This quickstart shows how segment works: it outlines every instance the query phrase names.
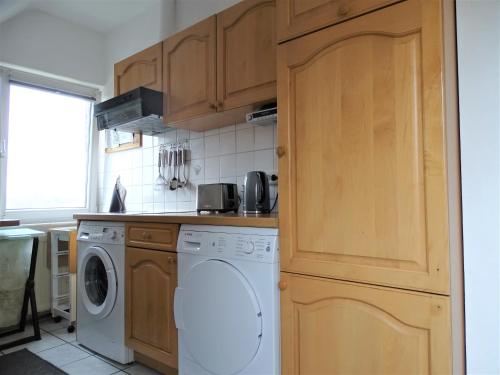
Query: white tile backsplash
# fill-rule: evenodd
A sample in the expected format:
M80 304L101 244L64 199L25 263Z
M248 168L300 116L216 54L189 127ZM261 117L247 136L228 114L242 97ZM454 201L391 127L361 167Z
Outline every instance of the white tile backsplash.
M109 154L103 153L105 148L101 147L101 159L99 164L98 187L98 206L101 211L108 211L113 187L118 174L127 190L126 205L128 212L146 212L183 211L196 209L197 188L198 184L224 182L237 183L241 195L246 172L253 170L263 170L270 174L277 171L275 152L276 142L276 126L255 126L251 124L243 123L203 132L190 131L183 129L171 130L159 136L143 136L143 148ZM174 143L179 141L187 141L190 149L189 156L190 160L186 173L191 181L187 186L172 192L167 186L155 191L154 184L158 174L157 161L159 146L164 143ZM271 188L271 204L273 203L276 189Z

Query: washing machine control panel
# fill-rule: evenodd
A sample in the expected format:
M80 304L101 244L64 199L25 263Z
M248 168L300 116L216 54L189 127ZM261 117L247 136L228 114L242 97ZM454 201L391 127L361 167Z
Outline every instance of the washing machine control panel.
M244 259L265 262L274 262L278 260L278 239L277 235L260 234L232 233L220 233L185 230L181 230L179 236L178 247L177 252L195 253L206 256L220 256L229 257L235 259Z
M125 230L123 225L98 225L90 222L83 222L80 226L78 231L78 235L77 239L80 241L93 242L111 244L124 244L125 240Z

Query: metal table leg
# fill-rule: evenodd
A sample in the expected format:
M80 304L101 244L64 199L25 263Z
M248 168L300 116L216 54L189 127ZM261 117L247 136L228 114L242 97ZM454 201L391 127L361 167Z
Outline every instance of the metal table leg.
M0 333L0 337L3 337L25 331L28 308L28 303L30 303L32 315L32 320L34 332L34 335L23 338L4 344L0 345L0 350L6 349L41 339L35 293L35 281L34 281L37 257L39 239L34 236L33 241L30 268L28 278L25 285L25 290L19 326L15 329Z

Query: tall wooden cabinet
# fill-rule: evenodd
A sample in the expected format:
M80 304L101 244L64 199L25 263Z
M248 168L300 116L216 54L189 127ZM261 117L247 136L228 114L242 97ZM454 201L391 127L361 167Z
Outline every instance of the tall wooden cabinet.
M450 262L447 161L444 97L443 6L440 0L406 0L368 13L278 45L278 139L280 208L279 213L282 283L282 374L396 374L451 373ZM280 1L278 25L290 9L288 4L333 6L334 1L302 2ZM325 25L322 21L311 16L309 26L297 26L295 37ZM374 7L388 1L343 1L351 9L363 5ZM364 284L344 283L336 280L345 280ZM335 15L327 22L336 23Z
M114 65L114 73L115 95L119 95L129 91L140 86L144 86L158 91L162 91L162 44L158 43L119 62Z
M287 287L281 292L282 356L282 374L296 374L327 375L342 374L357 375L378 374L383 375L422 374L452 374L449 352L450 310L448 298L441 296L346 282L286 273L281 274L281 283L286 283Z

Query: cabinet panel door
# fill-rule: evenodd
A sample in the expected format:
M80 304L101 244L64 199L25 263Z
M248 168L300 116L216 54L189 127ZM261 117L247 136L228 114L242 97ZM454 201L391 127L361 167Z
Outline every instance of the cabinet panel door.
M164 41L164 86L165 102L164 114L167 123L175 122L192 118L205 114L216 112L216 16L212 16L172 36Z
M115 95L119 95L141 86L147 87L158 91L162 91L162 44L159 43L115 64L114 68L115 80Z
M451 374L451 345L449 297L440 296L331 280L319 278L281 273L281 283L286 283L286 288L281 291L281 317L282 373L286 375L319 375L412 374L416 375L431 374Z
M225 110L239 107L276 98L276 51L275 0L245 0L226 10L217 15L217 91L219 110Z
M441 1L409 0L289 42L278 47L279 117L278 130L280 182L279 186L280 206L279 215L282 270L448 294L449 290L449 264L446 166L444 148L445 141L443 111Z
M341 22L400 0L281 0L277 2L277 26L278 40L281 42L333 24Z
M177 276L176 253L127 247L126 252L126 271L125 278L126 288L125 295L126 317L126 345L142 354L171 367L177 368L177 330L175 326L173 314L173 303L174 291L177 284Z

